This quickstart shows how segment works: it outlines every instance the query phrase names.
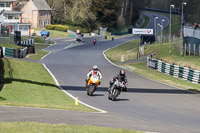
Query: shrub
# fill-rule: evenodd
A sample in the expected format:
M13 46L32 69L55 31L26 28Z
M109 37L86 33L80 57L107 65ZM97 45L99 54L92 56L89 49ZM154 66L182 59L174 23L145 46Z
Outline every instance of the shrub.
M50 30L54 30L66 32L68 28L68 26L62 25L48 25L47 24L46 29Z
M66 32L68 28L68 26L60 25L55 25L54 31L55 30Z
M50 30L54 30L55 26L56 25L46 25L46 29Z
M92 30L86 28L82 28L79 26L69 26L69 29L72 31L76 32L76 30L80 30L81 33L88 33Z
M67 32L67 28L68 29L72 31L76 32L76 30L80 30L82 34L83 33L87 33L91 32L91 29L89 28L84 28L80 26L75 26L71 25L67 26L69 25L47 25L46 28L48 30L55 30L60 31Z
M45 43L46 42L43 38L39 37L30 37L35 40L33 41L36 43Z

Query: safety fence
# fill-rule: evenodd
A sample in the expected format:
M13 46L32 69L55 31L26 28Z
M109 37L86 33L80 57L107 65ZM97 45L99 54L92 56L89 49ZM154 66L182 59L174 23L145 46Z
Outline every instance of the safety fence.
M147 66L151 68L155 69L160 72L165 74L170 75L177 78L183 79L183 80L191 82L196 84L200 84L200 71L195 70L185 67L183 67L167 63L160 60L149 58L151 57L147 57Z
M191 27L184 27L184 31L183 34L184 32L184 37L193 37L199 39L200 39L200 30L199 29L195 29Z

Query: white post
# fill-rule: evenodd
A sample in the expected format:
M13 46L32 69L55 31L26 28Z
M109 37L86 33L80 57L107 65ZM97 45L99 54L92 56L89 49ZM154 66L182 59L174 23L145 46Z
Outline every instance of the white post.
M162 18L161 24L162 28L161 31L162 33L164 29L163 22L165 22L164 18L163 20ZM163 37L162 35L161 41L163 42Z
M171 56L171 8L172 6L174 9L174 5L170 5L170 20L169 33L169 53Z
M158 23L158 25L161 29L161 46L162 44L162 36L163 26Z
M155 35L155 39L157 39L157 31L156 33L157 29L156 31L156 24L157 26L156 22L156 18L157 19L159 18L156 16L154 16L154 23Z
M182 40L183 36L182 38L183 34L183 6L187 4L186 2L182 2L182 9L181 22L181 31L180 35L181 39L180 48L180 56L184 55L183 54L183 42L182 44L183 38Z
M1 21L0 23L0 37L1 35Z

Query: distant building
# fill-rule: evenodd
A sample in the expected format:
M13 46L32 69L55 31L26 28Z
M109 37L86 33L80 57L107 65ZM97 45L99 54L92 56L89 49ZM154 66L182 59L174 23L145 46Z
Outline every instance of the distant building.
M17 31L21 31L21 35L30 36L31 26L31 24L29 23L22 23L22 13L24 12L18 11L13 11L13 2L17 1L15 0L0 0L0 29L2 26L10 28L9 29L9 33L15 34L14 33L14 31L17 30Z
M33 27L38 28L44 28L47 24L51 24L51 9L48 5L45 0L29 0L29 1L26 5L25 3L24 7L20 10L23 11L22 18L22 22L29 23L33 24Z

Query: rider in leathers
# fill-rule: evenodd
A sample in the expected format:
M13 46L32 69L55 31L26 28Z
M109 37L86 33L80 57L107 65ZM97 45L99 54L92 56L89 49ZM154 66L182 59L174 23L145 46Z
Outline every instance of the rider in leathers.
M126 86L128 85L127 76L126 78L125 71L124 70L120 70L119 72L120 73L116 75L118 76L114 76L110 82L109 85L108 92L110 92L111 88L114 83L116 79L120 81L121 82Z
M96 75L99 76L99 86L101 84L102 76L101 72L97 65L95 65L94 64L93 69L91 69L87 75L86 82L86 88L88 85L88 81L92 75Z

